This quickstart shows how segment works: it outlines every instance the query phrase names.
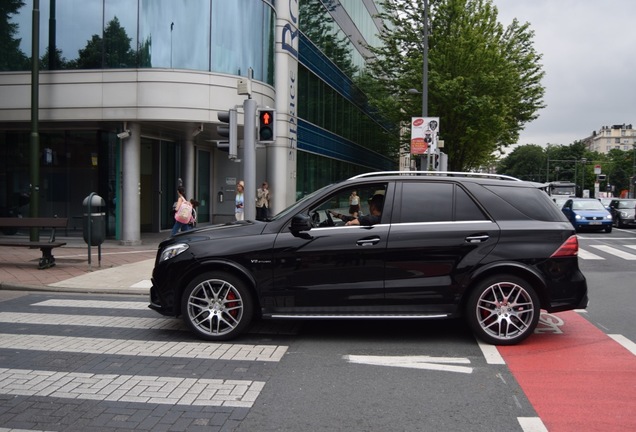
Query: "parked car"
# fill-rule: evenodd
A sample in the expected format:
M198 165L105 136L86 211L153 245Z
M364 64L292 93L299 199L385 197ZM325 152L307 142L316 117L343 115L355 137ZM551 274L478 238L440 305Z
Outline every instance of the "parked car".
M584 229L603 230L608 233L612 231L612 216L609 212L598 199L590 198L571 198L562 206L562 211L577 231Z
M578 239L571 224L538 185L502 176L454 173L389 172L364 174L323 188L300 200L268 221L240 221L194 229L169 238L159 244L150 293L150 307L165 316L182 316L188 327L201 338L216 341L233 339L247 330L252 319L437 319L464 316L475 335L489 343L507 345L518 343L533 333L542 309L555 312L587 307L587 283L578 266ZM352 190L360 197L360 215L356 223L348 212Z
M610 212L613 218L614 226L621 227L631 226L636 225L635 215L636 199L614 199L609 203Z

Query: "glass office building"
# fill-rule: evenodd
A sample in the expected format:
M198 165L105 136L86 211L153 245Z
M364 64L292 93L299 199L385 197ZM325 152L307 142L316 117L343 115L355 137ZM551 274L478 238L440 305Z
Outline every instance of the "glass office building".
M256 150L256 180L269 180L274 195L274 211L281 210L297 198L326 184L363 171L394 169L398 164L382 145L383 130L365 102L364 92L354 84L369 54L364 44L377 44L381 24L375 16L378 7L372 0L301 0L297 1L251 0L44 0L39 2L39 32L33 33L34 0L5 0L0 21L0 103L0 212L4 215L29 215L29 197L34 191L30 181L33 79L31 58L34 49L38 49L37 100L37 128L39 135L39 215L69 217L69 229L81 228L84 198L94 191L106 200L107 236L132 244L139 241L139 232L170 230L177 184L184 184L187 196L199 200L198 218L201 224L232 220L235 183L243 177L242 163L230 160L216 144L220 141L218 113L241 106L247 95L238 91L239 83L249 82L250 97L262 106L277 108L277 143ZM239 114L239 141L244 137L244 118Z

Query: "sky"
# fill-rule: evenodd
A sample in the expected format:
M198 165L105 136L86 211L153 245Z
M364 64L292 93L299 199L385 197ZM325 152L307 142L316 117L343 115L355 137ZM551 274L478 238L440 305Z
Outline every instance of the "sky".
M567 145L587 137L604 126L631 124L636 128L636 20L636 0L492 0L499 12L499 21L506 27L516 17L521 23L528 22L535 33L534 40L535 51L543 55L542 62L545 75L541 84L545 87L544 103L546 107L539 111L539 118L525 125L517 145L534 144L545 146L549 143Z

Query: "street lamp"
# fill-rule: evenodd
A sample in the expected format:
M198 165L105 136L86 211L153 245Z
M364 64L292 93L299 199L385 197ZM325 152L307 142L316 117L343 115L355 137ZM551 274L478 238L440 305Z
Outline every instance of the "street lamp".
M422 34L423 50L422 54L423 58L422 88L422 92L412 88L412 89L407 90L407 93L412 95L417 94L422 94L422 117L428 117L428 0L424 0L423 9L423 30ZM427 171L430 167L430 163L431 155L429 150L426 161ZM424 165L424 158L422 155L421 161Z

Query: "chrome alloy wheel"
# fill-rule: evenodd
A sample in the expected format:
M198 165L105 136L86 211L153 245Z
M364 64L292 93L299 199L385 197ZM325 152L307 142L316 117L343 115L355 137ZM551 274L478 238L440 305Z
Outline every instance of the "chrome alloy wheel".
M192 327L198 332L210 337L218 337L231 334L241 324L244 313L244 301L238 289L226 280L216 279L209 279L201 282L192 289L187 299L187 319Z
M510 282L496 282L483 289L476 301L475 307L476 321L481 331L489 339L501 343L511 342L523 339L529 335L535 329L540 311L537 305L538 303L531 293L521 285L512 281Z

